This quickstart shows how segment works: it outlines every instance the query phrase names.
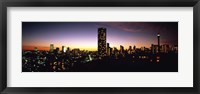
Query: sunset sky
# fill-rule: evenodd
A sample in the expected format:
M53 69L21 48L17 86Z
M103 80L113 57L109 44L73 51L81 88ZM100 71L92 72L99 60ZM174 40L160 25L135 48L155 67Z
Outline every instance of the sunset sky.
M115 47L119 48L121 44L122 45L126 48L130 46L134 46L134 45L138 48L143 47L141 46L150 47L152 43L153 44L157 44L157 33L160 33L161 46L163 44L178 44L178 22L22 22L22 49L25 50L33 50L35 46L36 47L40 50L49 50L50 44L54 44L54 48L57 47L61 48L63 46L70 47L71 49L76 48L80 48L81 50L85 49L86 50L97 50L97 33L98 28L103 27L107 28L107 43L110 43L110 47Z

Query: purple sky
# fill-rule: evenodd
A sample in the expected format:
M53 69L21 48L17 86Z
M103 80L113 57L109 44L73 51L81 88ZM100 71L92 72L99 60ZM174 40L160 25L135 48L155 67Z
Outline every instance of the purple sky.
M38 47L39 50L48 50L51 43L53 43L55 47L61 47L63 45L67 47L74 48L79 48L87 50L97 50L97 31L99 27L103 27L107 28L107 42L110 43L110 46L119 48L120 45L122 45L126 48L128 48L128 46L134 46L134 45L138 48L142 46L148 47L152 44L157 44L157 33L160 33L161 37L161 44L178 44L178 22L22 22L22 42L23 48L24 50L29 49L34 49L34 47Z

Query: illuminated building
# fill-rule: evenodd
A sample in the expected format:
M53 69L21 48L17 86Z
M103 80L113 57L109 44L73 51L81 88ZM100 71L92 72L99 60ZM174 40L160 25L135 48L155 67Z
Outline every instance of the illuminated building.
M158 53L160 53L160 34L158 32L157 36L158 42Z
M101 58L102 57L106 56L106 28L98 28L98 54Z
M54 44L50 44L50 52L53 52L54 50Z
M62 46L62 52L66 53L64 52L66 52L66 47L64 46Z

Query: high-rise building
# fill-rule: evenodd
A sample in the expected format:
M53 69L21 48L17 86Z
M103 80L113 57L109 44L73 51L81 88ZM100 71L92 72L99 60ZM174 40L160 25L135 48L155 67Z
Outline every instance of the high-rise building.
M106 28L98 28L98 54L101 58L102 57L106 56Z
M106 52L107 50L107 55L110 56L110 48L109 43L107 43Z
M136 46L134 44L132 52L134 53L136 50Z
M66 53L69 54L70 52L70 48L68 46L67 49Z
M123 54L124 52L124 48L121 44L120 46L120 53Z
M65 53L66 51L66 47L64 46L62 46L62 52Z
M110 47L110 55L114 54L113 53L113 48Z
M56 52L59 53L59 47L56 47Z
M158 42L158 53L160 53L160 34L158 32L157 36Z
M128 53L131 54L132 52L132 46L129 46Z
M50 52L53 52L54 50L54 44L50 44Z

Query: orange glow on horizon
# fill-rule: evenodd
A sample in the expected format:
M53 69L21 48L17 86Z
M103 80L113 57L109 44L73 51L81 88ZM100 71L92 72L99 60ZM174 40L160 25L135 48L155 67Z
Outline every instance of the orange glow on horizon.
M37 47L38 50L49 50L51 48L42 46L22 46L22 50L34 50L35 47Z
M25 50L34 50L35 47L37 47L38 50L44 50L49 51L50 49L50 47L41 46L22 46L22 49ZM97 51L97 48L84 48L74 47L70 47L69 46L70 50L77 48L79 48L81 50L96 51ZM62 50L62 47L58 47L60 51ZM58 48L55 46L54 45L54 49Z
M35 46L23 45L22 48L22 50L34 50L35 47L37 47L38 50L44 50L49 51L50 49L50 47L49 46L45 46L41 45L42 46ZM79 48L81 50L96 51L97 51L98 48L94 46L88 46L80 47L76 46L78 47L74 46L72 46L70 47L69 45L70 50L71 50L75 48ZM150 48L150 44L149 46L147 45L140 45L142 44L133 45L128 44L124 45L121 46L124 46L124 49L129 49L129 46L132 46L132 49L135 45L136 46L136 48L147 47L145 48ZM120 45L116 46L115 46L111 44L110 43L110 47L112 48L116 47L119 51L120 48ZM59 44L55 45L57 44L54 44L54 49L58 48L57 47L61 50L62 50L62 46L56 46ZM68 46L62 45L65 46L67 49Z

